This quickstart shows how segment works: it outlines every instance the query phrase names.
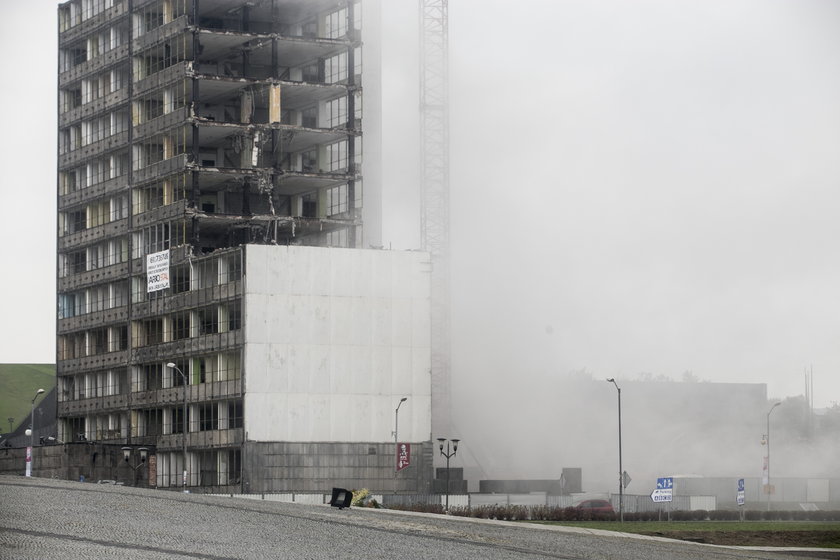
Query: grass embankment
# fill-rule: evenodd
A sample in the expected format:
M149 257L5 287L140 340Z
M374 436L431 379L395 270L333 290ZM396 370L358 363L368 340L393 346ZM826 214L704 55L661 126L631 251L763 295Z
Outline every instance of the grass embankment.
M9 418L13 418L13 430L29 415L32 399L38 389L43 388L47 393L55 386L55 364L0 364L0 433L6 434L9 429Z
M776 521L704 521L682 522L619 522L605 521L585 522L565 521L563 522L540 522L566 526L581 527L678 539L712 544L746 546L777 546L800 547L840 548L840 522Z

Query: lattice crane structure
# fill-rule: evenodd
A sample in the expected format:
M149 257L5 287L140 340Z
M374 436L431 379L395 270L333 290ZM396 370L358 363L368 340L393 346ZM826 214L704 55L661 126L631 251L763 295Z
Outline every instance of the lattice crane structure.
M448 17L448 0L420 0L420 58L421 166L422 209L421 222L423 249L431 254L432 263L431 284L431 352L432 398L432 430L435 435L450 435L450 347L450 318L449 145Z

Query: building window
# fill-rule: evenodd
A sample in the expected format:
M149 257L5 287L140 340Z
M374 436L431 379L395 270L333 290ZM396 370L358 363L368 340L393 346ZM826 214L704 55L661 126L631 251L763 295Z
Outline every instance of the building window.
M199 431L204 431L217 430L219 418L218 409L218 403L207 403L205 404L198 405L199 421Z
M162 251L183 244L185 237L185 232L183 227L176 227L183 224L175 224L175 227L170 228L170 223L161 223L144 228L142 231L133 233L133 258L141 258L148 254Z
M139 392L157 390L163 388L163 366L157 363L153 364L147 364L133 367L132 392Z
M176 174L159 181L133 189L133 199L134 203L133 212L136 215L182 200L186 199L186 188L187 174Z
M217 306L213 306L196 310L196 315L198 322L198 334L200 335L215 334L219 332L218 311Z
M230 331L240 330L242 325L241 314L241 302L237 300L222 307L225 307L223 314L227 314L227 330Z
M82 0L81 3L81 17L82 21L89 19L106 10L113 7L116 0Z
M173 294L176 294L186 292L190 290L190 267L188 263L184 265L179 265L170 267L170 287Z
M190 311L187 311L172 314L173 340L180 340L190 337Z
M63 171L59 173L59 188L61 196L74 192L81 187L79 179L81 175L80 170L76 169L76 170Z
M133 347L151 346L164 342L164 327L163 320L159 318L154 318L136 322L135 323L133 342Z
M327 115L328 127L330 128L345 127L347 123L347 96L343 96L327 102L325 106Z
M60 91L60 107L62 112L68 112L82 105L82 91L80 86L69 89L64 89Z
M218 362L219 364L216 381L226 381L240 379L241 375L241 361L239 352L231 352L227 353L218 354Z
M86 292L77 292L79 293L59 294L58 298L59 306L59 319L70 318L87 313L86 302Z
M234 282L241 280L242 268L241 252L237 252L226 256L220 257L219 262L219 284L225 284Z
M341 38L347 33L347 8L341 8L341 9L328 13L325 17L325 22L326 38Z
M326 191L327 197L327 210L328 216L334 216L348 211L348 200L347 196L348 186L345 184L334 188L330 188Z
M327 83L337 83L346 80L348 76L347 67L347 52L343 52L336 55L324 59L324 81Z
M88 346L86 355L89 356L106 353L108 350L108 328L103 328L101 329L95 329L88 332Z
M185 427L185 421L184 410L182 406L177 406L172 408L172 433L184 433ZM187 409L186 421L189 422L189 418L190 406Z
M187 13L187 0L159 0L147 3L133 14L134 30L136 36L142 35L160 27Z
M346 139L341 141L327 145L327 151L329 163L329 168L327 169L331 172L341 171L346 169L348 165L348 143Z
M128 326L109 327L109 351L124 351L128 349Z
M145 51L134 57L134 69L135 81L141 80L181 62L192 58L190 53L192 41L191 36L185 33L179 36L174 37L163 45L159 45Z
M222 405L227 407L228 427L230 429L243 428L243 415L242 400L235 400Z
M64 48L59 50L59 72L65 72L87 61L87 50L85 45L79 45L69 48Z
M166 433L164 426L164 410L159 408L153 408L155 409L138 410L136 418L137 425L133 426L132 435L137 437L148 436L160 436Z
M163 115L171 113L186 106L186 81L183 81L175 86L159 90L146 94L135 99L132 104L132 109L133 121L135 125L146 123Z

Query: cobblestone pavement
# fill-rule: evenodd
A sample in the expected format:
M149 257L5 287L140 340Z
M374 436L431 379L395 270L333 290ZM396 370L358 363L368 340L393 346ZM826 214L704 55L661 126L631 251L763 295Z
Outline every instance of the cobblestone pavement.
M657 559L710 560L798 558L793 552L776 553L711 546L593 530L541 526L357 508L341 510L329 507L261 501L35 478L0 476L0 559L30 560L198 558L212 560L254 559L328 559L356 557L366 559L470 559L493 560L530 558L573 559Z

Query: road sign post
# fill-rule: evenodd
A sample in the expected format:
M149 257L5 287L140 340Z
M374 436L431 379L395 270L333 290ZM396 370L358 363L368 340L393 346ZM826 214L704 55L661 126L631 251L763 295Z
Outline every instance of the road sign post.
M650 496L653 501L657 503L662 502L671 502L673 497L673 477L663 477L657 479L656 489L652 492Z
M673 477L664 477L662 478L658 478L656 487L650 495L650 497L654 503L670 503L673 499ZM670 510L668 510L668 518L670 521ZM660 517L661 515L661 509L660 511Z

